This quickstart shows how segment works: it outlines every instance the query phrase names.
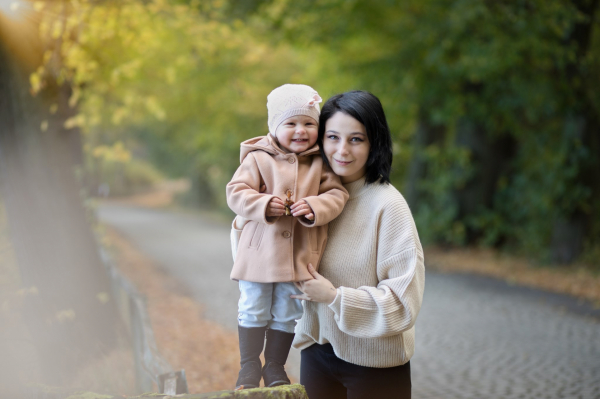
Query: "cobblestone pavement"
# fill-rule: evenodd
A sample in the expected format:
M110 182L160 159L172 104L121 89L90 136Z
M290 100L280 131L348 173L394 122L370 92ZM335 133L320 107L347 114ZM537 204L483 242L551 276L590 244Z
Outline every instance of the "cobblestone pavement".
M424 302L417 322L416 351L411 363L413 382L413 398L418 399L441 398L450 399L565 398L598 399L600 394L600 312L567 296L546 293L536 290L512 286L491 278L468 275L448 275L429 272L426 277L426 284Z
M417 322L417 347L411 363L414 399L491 399L528 398L600 399L600 311L581 304L569 297L509 285L494 279L469 275L443 274L428 272L423 306ZM232 329L236 328L237 299L239 294L236 284L229 280L231 257L229 246L229 225L197 215L111 205L99 208L99 219L121 230L144 253L189 286L192 297L206 306L206 317ZM288 362L289 373L298 379L299 354L295 351Z

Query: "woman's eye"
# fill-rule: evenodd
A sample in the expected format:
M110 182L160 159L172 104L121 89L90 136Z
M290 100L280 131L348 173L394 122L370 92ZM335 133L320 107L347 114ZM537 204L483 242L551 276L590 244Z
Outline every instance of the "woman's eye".
M360 138L356 137L352 137L354 138L351 138L351 142L363 142L364 140Z
M326 137L329 139L334 140L338 139L337 138L337 136L331 135L330 135Z

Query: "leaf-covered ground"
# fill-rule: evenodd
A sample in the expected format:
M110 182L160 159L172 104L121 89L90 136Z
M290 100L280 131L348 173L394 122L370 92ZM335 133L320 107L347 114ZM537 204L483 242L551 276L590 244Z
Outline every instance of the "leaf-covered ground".
M147 298L148 309L159 351L175 369L185 369L190 394L231 389L235 382L239 368L239 359L237 334L222 327L216 323L204 319L202 306L187 295L181 283L163 272L150 260L146 258L116 231L108 229L107 234L113 254L120 270Z
M582 265L562 266L554 266L550 265L538 266L525 259L507 255L488 249L471 248L457 249L443 249L439 247L427 247L425 251L426 265L435 270L451 273L475 273L504 279L510 283L532 287L554 292L567 294L594 302L595 307L600 308L600 272L596 271L591 268Z

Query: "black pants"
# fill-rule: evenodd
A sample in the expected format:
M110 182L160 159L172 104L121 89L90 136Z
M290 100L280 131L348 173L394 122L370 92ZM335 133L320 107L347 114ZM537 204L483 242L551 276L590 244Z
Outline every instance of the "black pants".
M321 345L314 344L301 352L301 372L300 383L305 386L309 399L385 399L389 398L400 399L411 399L411 392L410 362L400 366L385 368L374 368L361 366L346 362L336 356L330 344Z

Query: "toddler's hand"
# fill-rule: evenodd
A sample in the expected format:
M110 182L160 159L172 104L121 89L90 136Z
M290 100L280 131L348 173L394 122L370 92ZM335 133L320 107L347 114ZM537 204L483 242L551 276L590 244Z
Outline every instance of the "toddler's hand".
M266 216L269 217L274 217L283 216L285 212L285 207L284 203L281 199L277 197L273 197L269 202L267 206L266 212Z
M312 209L307 202L303 198L293 204L290 208L291 212L294 217L305 216L306 219L313 221L315 217Z

